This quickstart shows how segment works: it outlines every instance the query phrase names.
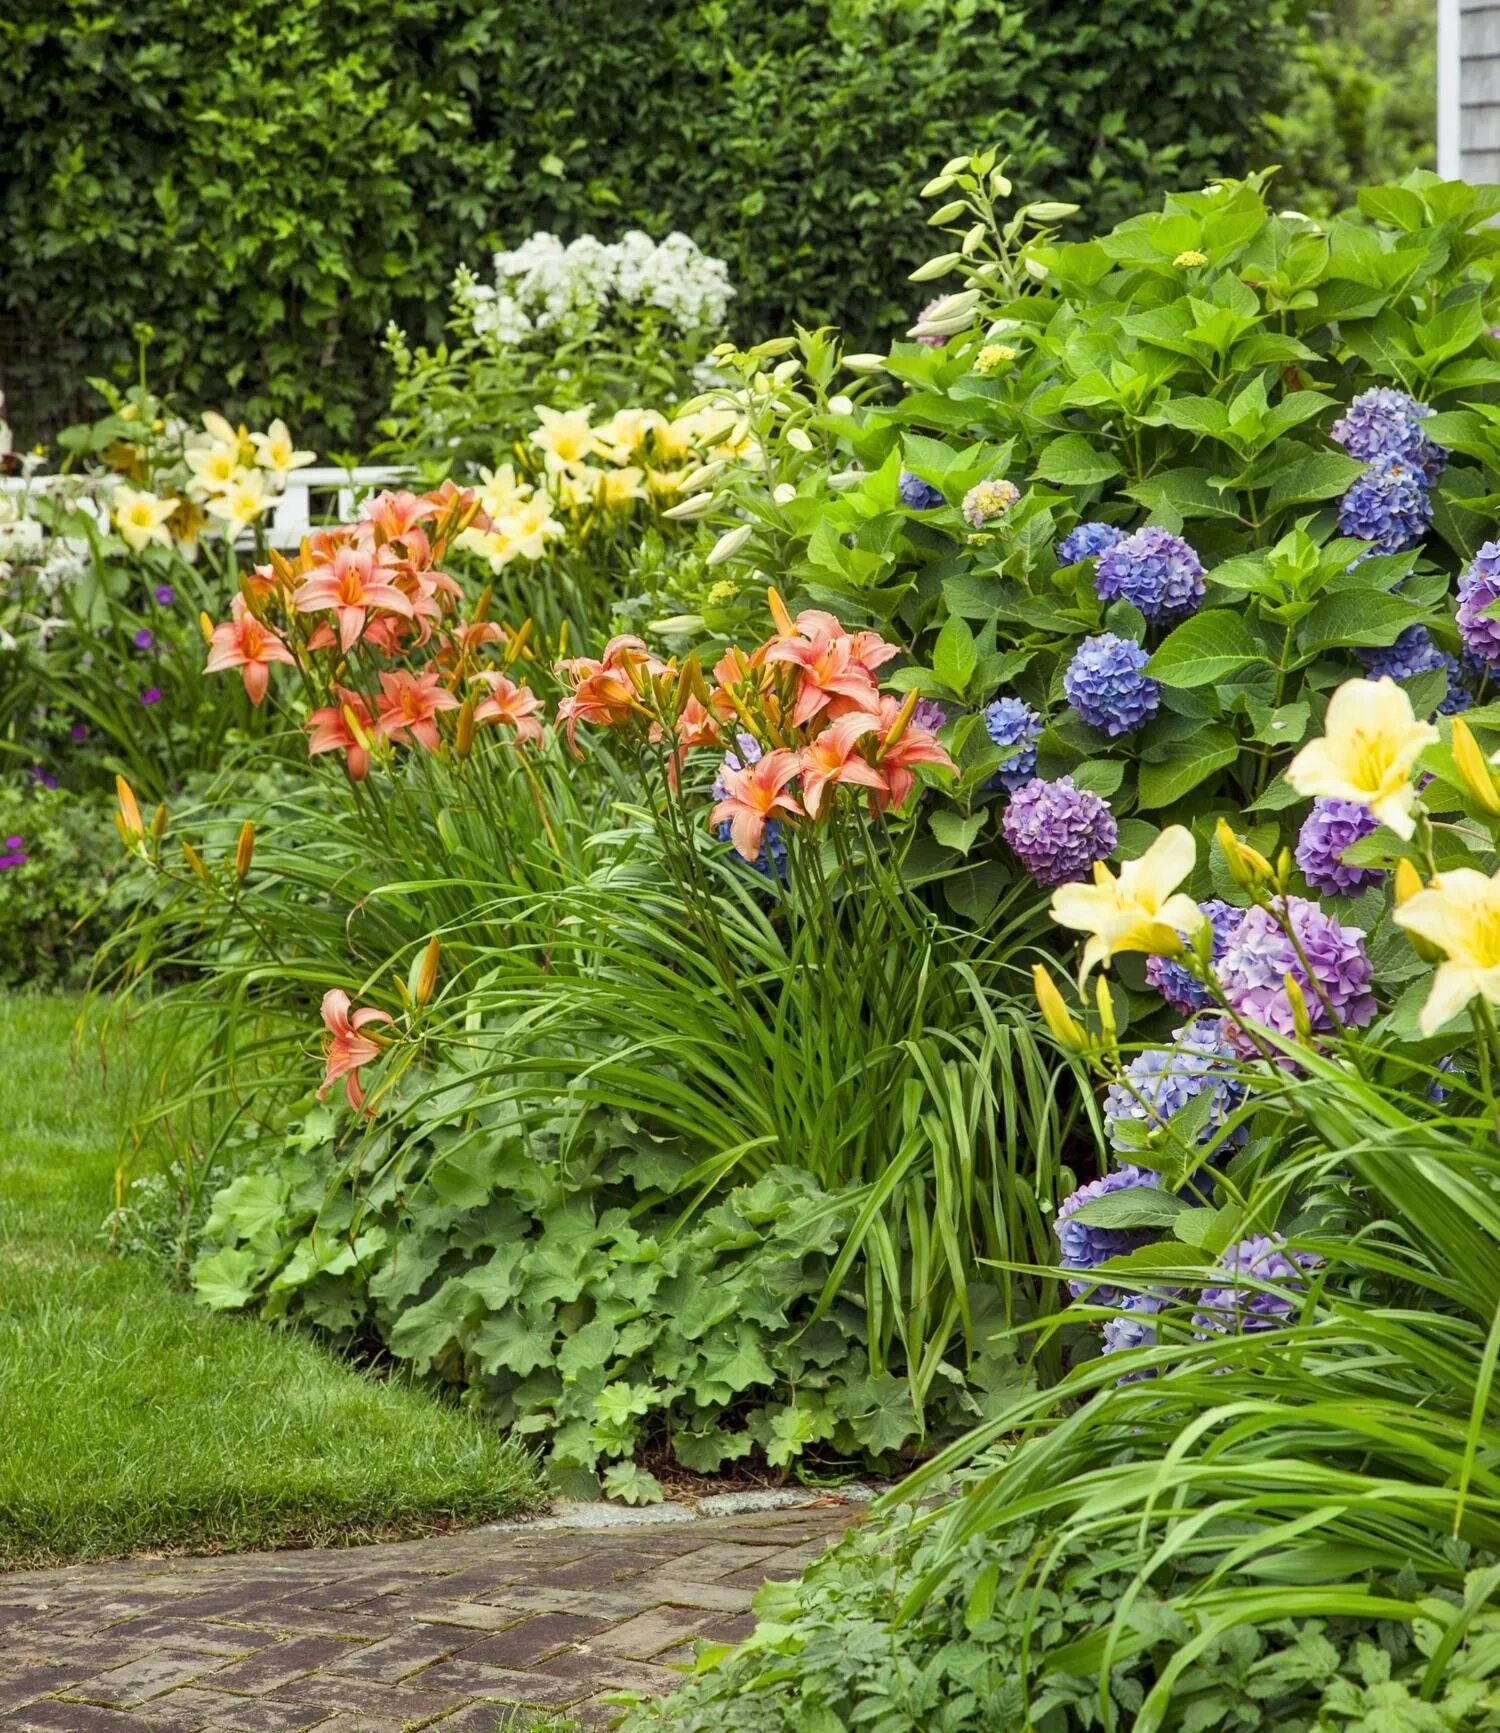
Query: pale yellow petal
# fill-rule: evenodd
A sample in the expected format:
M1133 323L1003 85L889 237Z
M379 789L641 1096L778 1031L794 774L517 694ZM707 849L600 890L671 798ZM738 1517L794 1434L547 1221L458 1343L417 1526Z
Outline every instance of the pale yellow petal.
M1459 1012L1480 990L1481 971L1453 962L1444 962L1437 968L1428 998L1420 1015L1419 1023L1423 1035L1432 1035Z

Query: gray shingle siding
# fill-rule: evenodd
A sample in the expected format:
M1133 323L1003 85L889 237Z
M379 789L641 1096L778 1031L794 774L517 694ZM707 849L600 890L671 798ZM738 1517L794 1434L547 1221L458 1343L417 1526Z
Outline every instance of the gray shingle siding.
M1500 181L1500 0L1438 0L1439 44L1438 132L1440 173L1476 181Z

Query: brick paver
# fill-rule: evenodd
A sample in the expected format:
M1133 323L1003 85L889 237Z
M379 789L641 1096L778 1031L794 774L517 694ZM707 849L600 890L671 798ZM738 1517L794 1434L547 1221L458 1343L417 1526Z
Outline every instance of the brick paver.
M444 1733L493 1733L516 1708L569 1713L585 1728L606 1728L617 1714L603 1699L620 1690L659 1694L675 1687L698 1639L729 1642L746 1633L751 1594L767 1577L791 1575L857 1517L857 1506L835 1499L811 1499L801 1506L755 1515L604 1530L549 1527L494 1529L363 1548L190 1559L147 1559L0 1576L0 1733L391 1733L428 1726Z

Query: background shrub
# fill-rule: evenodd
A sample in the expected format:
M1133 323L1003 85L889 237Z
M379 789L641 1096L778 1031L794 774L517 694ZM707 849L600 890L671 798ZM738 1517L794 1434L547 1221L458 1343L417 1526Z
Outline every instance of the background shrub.
M210 14L179 0L110 8L94 0L34 1L0 20L0 155L10 168L0 200L0 363L20 437L29 439L77 415L84 373L129 364L132 320L150 320L160 332L160 384L250 418L284 413L319 447L359 436L379 411L386 362L376 340L391 317L422 339L437 336L454 266L542 227L562 232L684 229L730 262L744 334L833 319L866 333L902 314L919 295L903 279L923 254L916 187L971 138L1005 132L1049 196L1079 200L1091 227L1107 226L1164 184L1190 186L1259 154L1258 123L1285 63L1284 0L1022 0L810 0L769 9L746 0L678 0L646 11L589 0L545 10L510 0L400 0L374 11L354 0L288 9L270 0L242 0Z

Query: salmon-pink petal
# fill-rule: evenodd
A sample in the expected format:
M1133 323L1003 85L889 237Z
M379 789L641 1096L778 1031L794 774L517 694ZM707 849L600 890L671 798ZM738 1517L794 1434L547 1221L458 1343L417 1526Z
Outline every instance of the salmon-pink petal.
M740 804L735 806L730 821L731 840L735 849L746 862L753 864L759 856L765 823L763 816Z

